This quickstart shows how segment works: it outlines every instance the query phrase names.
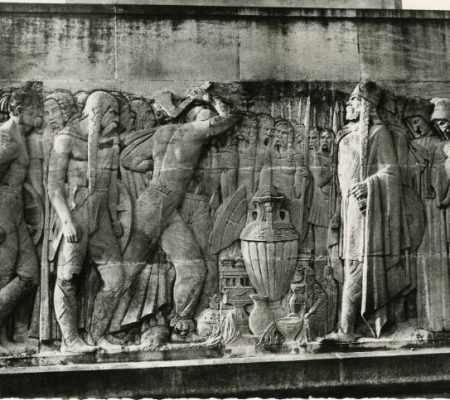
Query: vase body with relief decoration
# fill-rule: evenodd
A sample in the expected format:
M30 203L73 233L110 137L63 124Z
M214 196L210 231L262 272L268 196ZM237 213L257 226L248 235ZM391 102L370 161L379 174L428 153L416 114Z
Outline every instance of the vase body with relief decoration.
M240 236L241 242L241 250L245 265L250 281L258 296L251 296L255 304L249 319L250 329L255 336L260 336L269 325L277 319L285 317L286 313L281 306L281 301L288 292L296 268L298 252L298 234L290 220L286 197L273 186L263 188L257 191L250 203L247 216L247 223Z

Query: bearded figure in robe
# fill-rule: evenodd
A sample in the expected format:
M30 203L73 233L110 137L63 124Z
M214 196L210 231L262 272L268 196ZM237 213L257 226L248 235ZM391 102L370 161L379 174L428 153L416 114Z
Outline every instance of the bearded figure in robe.
M373 82L360 82L352 93L347 104L346 113L347 124L338 134L336 139L337 173L337 184L341 197L339 245L339 256L343 264L344 272L338 332L330 335L330 339L341 341L352 341L356 339L358 322L362 320L374 337L379 337L386 324L394 319L394 305L411 284L411 280L408 265L405 259L409 246L409 238L403 206L401 173L391 133L379 118L376 111L381 95L381 89Z

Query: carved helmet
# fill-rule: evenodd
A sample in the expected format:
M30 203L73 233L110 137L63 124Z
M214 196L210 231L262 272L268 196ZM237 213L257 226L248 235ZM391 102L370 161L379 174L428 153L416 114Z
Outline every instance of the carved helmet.
M363 81L358 83L352 92L350 98L357 96L362 97L370 103L377 107L380 101L382 94L382 90L375 82L371 81Z
M433 112L431 116L431 120L446 120L450 121L450 99L446 98L436 98L431 100L431 104L432 102L434 104L434 108Z
M403 118L404 120L418 116L423 118L426 122L430 121L431 107L431 103L424 99L416 97L408 100L405 107L403 111Z

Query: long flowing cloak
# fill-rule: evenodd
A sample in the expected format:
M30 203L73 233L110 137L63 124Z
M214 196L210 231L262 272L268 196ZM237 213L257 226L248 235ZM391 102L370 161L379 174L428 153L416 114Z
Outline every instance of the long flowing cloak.
M388 302L411 285L411 280L408 262L407 253L409 246L409 235L406 218L403 208L401 173L391 135L386 126L380 123L376 123L369 128L367 156L367 177L366 181L368 190L366 211L361 212L354 197L346 194L350 188L341 186L342 196L342 222L340 240L340 258L356 260L362 263L362 299L360 313L372 331L375 336L379 337L382 328L388 320ZM344 131L338 139L339 143L349 132ZM355 168L360 168L359 164L355 162Z

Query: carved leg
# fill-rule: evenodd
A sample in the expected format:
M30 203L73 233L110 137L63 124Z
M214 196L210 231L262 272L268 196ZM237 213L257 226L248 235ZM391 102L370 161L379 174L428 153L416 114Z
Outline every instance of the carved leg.
M112 319L110 329L110 333L115 333L121 331L122 327L121 325L130 305L131 300L132 296L131 287L134 281L146 264L143 262L141 263L127 262L123 264L124 269L125 281L124 285L123 292L120 298Z
M94 343L106 351L121 351L121 346L110 343L106 338L111 321L124 287L124 274L119 244L116 237L113 232L108 210L104 210L100 218L97 229L89 239L88 248L92 260L96 265L102 281L101 287L96 296L93 307L90 335Z
M7 334L7 331L5 325L8 315L13 309L15 305L20 299L20 296L14 300L10 295L7 288L8 286L14 278L16 260L18 252L18 236L15 231L6 235L0 243L0 293L2 297L0 308L0 314L4 314L0 320L0 341L1 345L0 352L2 354L7 354L14 351L11 347L11 342ZM5 217L9 215L9 210L5 213Z
M8 337L6 326L2 326L1 328L0 326L0 344L1 342L0 349L0 354L11 354L15 353L15 349L11 348L12 343Z
M200 247L207 268L207 272L203 289L196 311L196 318L200 312L207 308L209 303L210 297L218 293L218 264L217 257L209 255L209 238L213 226L211 218L210 209L207 196L201 195L196 195L189 193L185 197L180 210L180 215L194 235L196 241Z
M121 350L121 346L110 343L106 340L105 335L117 306L118 301L122 293L124 281L122 263L108 263L103 265L98 265L98 270L101 276L103 282L101 290L97 294L94 305L92 320L91 336L94 341L102 348L108 351L117 351Z
M76 281L82 270L86 258L88 238L88 217L82 214L87 212L83 207L78 210L78 215L74 214L77 224L82 231L80 240L76 243L70 243L64 237L61 241L58 253L57 270L57 278L54 291L54 301L55 317L59 326L62 335L61 348L61 352L76 353L87 353L95 351L97 347L88 345L81 337L78 332L77 317L78 308L76 294Z
M24 295L28 294L34 286L29 280L24 280L20 277L16 277L7 284L4 288L0 290L0 323L2 326L6 319L14 309L17 305Z
M75 283L71 280L58 279L56 282L54 294L54 304L56 317L61 330L63 341L69 346L77 340L78 334L76 323L77 304L76 303L76 290Z
M11 343L7 333L6 325L0 325L0 354L9 354L13 352L13 349L11 349L10 344ZM11 279L9 275L7 276L3 276L0 280L0 287L4 287L8 284Z
M342 304L340 316L340 330L343 334L339 339L352 341L356 338L355 329L357 315L361 306L362 286L362 263L350 260L345 260L344 273L344 280L342 298Z
M34 290L30 295L25 298L23 302L19 305L15 314L14 325L14 330L13 339L16 344L22 347L23 350L26 351L36 350L38 345L37 339L30 337L28 328L32 315L35 295L36 293ZM33 300L33 303L30 303L30 300Z
M15 352L22 352L37 351L38 347L37 340L28 338L28 328L31 316L31 312L39 279L39 268L34 246L24 223L18 226L18 255L16 263L16 275L30 288L25 290L24 296L20 300L15 309L14 316L15 322L13 340L9 346Z
M1 334L1 344L12 353L29 353L38 351L38 339L29 337L28 327L30 318L30 312L29 303L22 300L14 311L14 327L12 341L6 334L6 328L5 330L5 334ZM29 300L31 296L27 296L24 300Z
M81 270L81 266L68 263L63 263L67 256L71 256L68 250L65 255L63 251L69 248L64 249L63 245L60 263L57 270L57 278L54 291L54 302L55 316L59 326L62 335L61 352L68 353L87 353L95 351L96 348L85 343L78 333L77 320L76 278Z
M54 296L54 300L55 314L61 331L62 337L61 352L76 353L88 353L96 350L96 348L85 343L78 334L76 317L77 313L76 286L73 278L68 280L58 277L55 287Z
M195 333L194 314L203 286L206 275L206 267L202 255L201 250L192 233L176 211L173 217L172 222L166 229L163 234L161 240L162 247L169 259L174 265L176 273L176 277L174 289L175 311L175 316L171 323L174 327L174 331L172 335L172 340L179 341L194 341L199 340L199 336Z

